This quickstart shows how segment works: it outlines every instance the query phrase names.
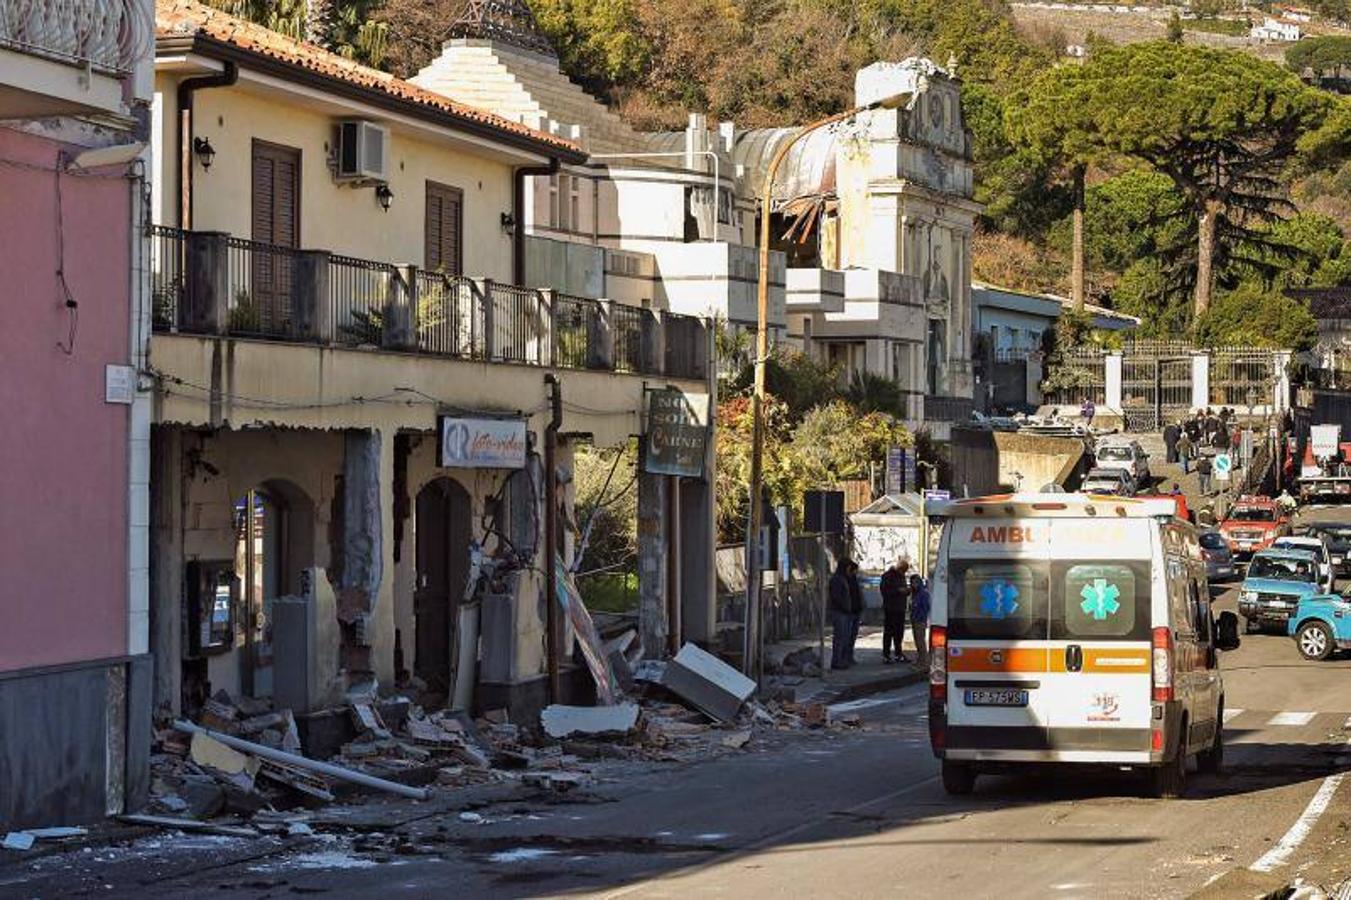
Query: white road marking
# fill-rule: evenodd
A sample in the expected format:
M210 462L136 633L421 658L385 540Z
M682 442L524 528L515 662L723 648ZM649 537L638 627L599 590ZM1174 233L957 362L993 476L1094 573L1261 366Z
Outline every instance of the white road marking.
M1343 726L1343 731L1351 731L1351 716L1346 721Z
M1285 865L1298 847L1307 837L1318 820L1325 811L1343 778L1341 773L1327 776L1305 810L1279 842L1248 868L1257 872L1269 872L1278 867Z
M1307 725L1315 716L1317 712L1297 711L1279 712L1268 721L1267 726L1300 726Z
M909 698L895 696L891 697L882 697L864 698L831 705L827 707L828 714L836 714L853 712L864 709L905 702L904 701Z
M1241 708L1226 708L1223 712L1223 722L1226 723L1245 712L1245 710Z

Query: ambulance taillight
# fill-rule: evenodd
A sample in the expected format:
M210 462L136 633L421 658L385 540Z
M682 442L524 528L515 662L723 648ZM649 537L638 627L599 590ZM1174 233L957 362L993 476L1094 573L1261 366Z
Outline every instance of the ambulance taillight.
M1174 698L1173 684L1172 641L1172 633L1168 627L1155 627L1152 632L1152 668L1153 698L1154 702L1171 702Z
M947 639L945 626L933 625L930 629L930 671L929 688L930 700L936 702L946 702L947 690Z

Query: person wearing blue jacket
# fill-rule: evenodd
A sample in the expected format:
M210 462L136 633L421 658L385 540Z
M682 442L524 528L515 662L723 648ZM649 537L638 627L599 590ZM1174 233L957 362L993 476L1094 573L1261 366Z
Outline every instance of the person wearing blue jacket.
M927 633L932 601L930 589L922 576L916 573L911 576L911 597L910 610L912 634L915 646L916 662L921 667L928 665Z

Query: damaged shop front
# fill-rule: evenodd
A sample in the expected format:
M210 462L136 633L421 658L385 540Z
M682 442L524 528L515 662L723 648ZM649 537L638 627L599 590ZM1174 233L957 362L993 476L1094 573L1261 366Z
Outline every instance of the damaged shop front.
M196 715L214 694L293 711L307 746L351 699L402 696L424 708L537 710L548 702L589 702L595 685L583 667L572 665L572 633L562 639L560 696L549 697L545 533L547 485L543 448L552 410L540 368L157 333L152 346L159 387L152 445L152 638L157 716ZM698 640L711 629L710 589L701 583L698 560L712 554L712 489L707 480L643 471L639 533L643 636L657 657L677 632ZM642 434L649 391L641 378L605 372L569 371L558 375L562 400L555 455L559 563L570 567L580 534L572 508L572 453L580 441L611 448ZM696 397L707 394L704 381L663 386Z

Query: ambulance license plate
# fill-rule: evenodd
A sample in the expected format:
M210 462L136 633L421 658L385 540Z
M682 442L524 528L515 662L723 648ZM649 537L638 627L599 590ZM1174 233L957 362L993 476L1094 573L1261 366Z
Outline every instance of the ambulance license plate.
M1028 691L1020 689L966 689L964 698L965 706L998 706L1025 707L1028 703Z

